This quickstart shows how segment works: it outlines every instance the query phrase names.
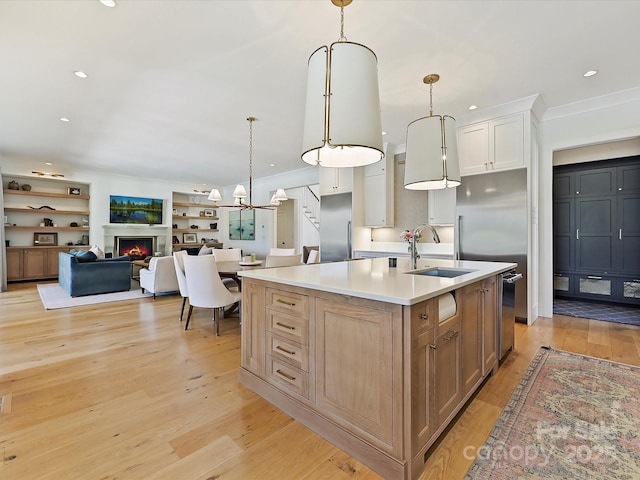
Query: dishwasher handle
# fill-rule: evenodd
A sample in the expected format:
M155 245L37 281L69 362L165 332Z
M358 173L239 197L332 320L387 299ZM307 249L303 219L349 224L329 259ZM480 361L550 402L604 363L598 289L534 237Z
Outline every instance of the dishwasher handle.
M523 277L524 276L520 273L516 273L518 274L512 274L504 275L503 277L503 281L507 283L514 283L518 280L522 279Z

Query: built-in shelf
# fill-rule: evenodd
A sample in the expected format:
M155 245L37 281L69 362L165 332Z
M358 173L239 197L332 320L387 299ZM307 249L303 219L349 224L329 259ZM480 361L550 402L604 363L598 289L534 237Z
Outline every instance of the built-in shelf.
M89 231L89 226L77 227L51 227L43 226L45 227L35 226L21 226L5 225L5 229L9 230L10 229L14 230L47 231Z
M74 195L62 193L47 192L29 191L21 190L3 189L4 194L21 195L32 196L45 197L64 198L68 198L88 200L90 197L87 195Z
M183 229L177 228L179 229L173 229L173 232L188 232L192 233L203 232L217 232L220 230L216 229L205 229L201 228L197 229L193 229L187 228Z
M51 214L61 214L84 215L88 215L91 213L87 210L66 210L54 209L56 210L33 208L35 209L27 208L23 208L5 207L5 212L26 213Z
M186 219L184 218L192 219L196 219L215 220L219 220L219 217L215 217L195 215L173 215L174 220L175 219Z

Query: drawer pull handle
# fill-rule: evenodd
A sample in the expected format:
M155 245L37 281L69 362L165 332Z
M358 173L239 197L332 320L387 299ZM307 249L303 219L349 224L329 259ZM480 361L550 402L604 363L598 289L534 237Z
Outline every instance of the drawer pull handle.
M276 326L278 326L291 330L295 330L296 328L282 323L280 322L276 322Z
M426 320L428 319L428 315L424 313L421 313L419 316L421 319Z
M275 348L285 353L294 356L296 352L295 351L291 351L282 347L279 345L278 344Z
M296 378L278 369L277 371L276 369L276 373L289 380L290 381L295 381Z
M455 331L455 330L447 333L444 338L445 341L449 341L451 340L459 334L459 331Z
M429 344L429 347L434 350L438 349L437 348L437 346L433 344Z
M602 277L600 276L593 276L589 275L588 274L587 279L598 280L602 280Z
M277 299L277 302L283 304L287 305L288 306L295 307L296 304L291 302L287 302L287 301L281 299Z

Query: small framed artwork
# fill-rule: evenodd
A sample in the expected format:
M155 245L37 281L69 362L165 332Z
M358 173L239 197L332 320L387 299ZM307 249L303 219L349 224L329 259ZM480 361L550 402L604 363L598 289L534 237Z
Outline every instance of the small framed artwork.
M216 213L217 212L213 209L204 209L204 216L207 217L215 217Z
M183 243L187 244L188 243L197 243L197 234L193 233L183 233Z
M56 246L58 243L58 238L57 233L34 233L34 245L41 246Z
M173 244L177 244L180 243L178 237L174 235L172 238L172 242Z
M71 195L75 195L80 196L81 194L81 189L77 187L69 187L68 190L68 194Z

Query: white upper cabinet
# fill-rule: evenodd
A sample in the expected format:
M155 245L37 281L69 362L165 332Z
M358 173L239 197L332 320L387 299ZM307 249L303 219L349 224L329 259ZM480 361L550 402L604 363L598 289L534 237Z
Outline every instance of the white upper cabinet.
M363 167L364 175L364 225L370 227L390 227L394 225L394 154L395 150L394 145L389 144L385 144L385 157L380 161L370 165Z
M429 190L428 195L428 206L429 224L434 226L445 225L454 225L456 212L456 192L457 188L444 188L446 189Z
M484 122L476 123L461 127L457 130L460 170L462 176L492 171L513 169L525 166L524 125L524 113L518 113Z
M324 167L319 167L319 185L320 195L326 195L349 192L352 192L353 188L353 168L351 167L342 168Z

